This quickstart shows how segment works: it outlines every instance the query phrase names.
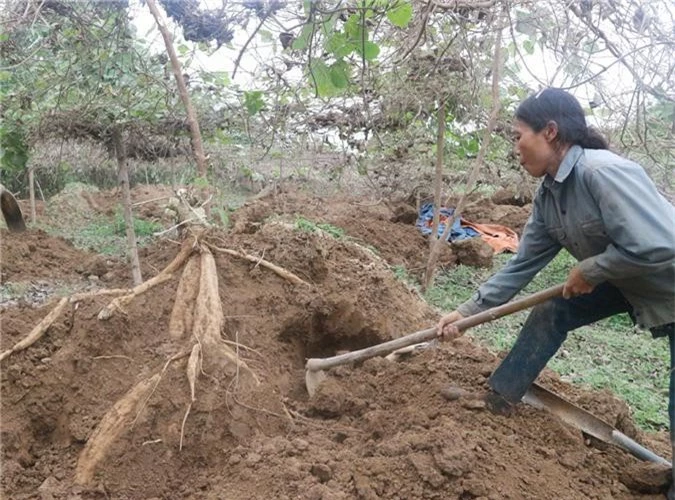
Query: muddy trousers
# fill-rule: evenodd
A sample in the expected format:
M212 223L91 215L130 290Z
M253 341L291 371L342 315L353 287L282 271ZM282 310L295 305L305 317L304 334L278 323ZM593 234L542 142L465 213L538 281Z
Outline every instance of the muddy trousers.
M555 298L533 308L511 350L489 379L490 387L509 401L515 403L520 401L529 387L534 381L565 340L568 332L580 327L617 314L626 313L633 315L633 309L618 289L609 283L604 283L597 286L592 293L579 296L571 299ZM668 336L670 347L670 371L669 404L668 408L671 440L675 457L675 324L670 324L653 331L655 336Z

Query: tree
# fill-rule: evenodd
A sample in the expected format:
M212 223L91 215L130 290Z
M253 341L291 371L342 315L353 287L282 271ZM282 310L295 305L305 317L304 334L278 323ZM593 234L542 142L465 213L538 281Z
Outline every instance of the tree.
M125 2L70 3L66 2L17 2L10 5L7 35L2 47L3 59L6 63L3 73L6 105L2 111L3 164L16 173L25 167L30 147L38 141L48 137L71 138L89 138L104 145L112 158L116 158L128 240L129 258L135 284L141 283L140 265L136 247L130 198L127 156L140 153L132 147L131 137L160 132L173 133L183 128L182 121L175 119L176 95L168 89L163 64L135 39L126 17ZM34 194L30 204L34 206ZM27 47L36 47L30 52Z

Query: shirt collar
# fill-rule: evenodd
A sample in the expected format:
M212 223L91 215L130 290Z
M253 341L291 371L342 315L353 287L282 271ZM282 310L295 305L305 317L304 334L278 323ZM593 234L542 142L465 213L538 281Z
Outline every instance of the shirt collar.
M559 183L564 182L569 175L580 158L583 154L583 149L578 145L572 145L565 155L557 171L555 178L553 178L547 174L544 180L544 184L548 187L552 186L554 182Z

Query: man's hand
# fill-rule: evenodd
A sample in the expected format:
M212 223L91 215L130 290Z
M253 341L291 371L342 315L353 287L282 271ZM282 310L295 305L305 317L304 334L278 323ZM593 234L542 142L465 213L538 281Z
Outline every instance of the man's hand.
M451 340L460 337L462 334L453 323L464 318L465 317L458 312L454 311L441 318L437 326L437 335L442 341Z
M563 289L563 297L567 299L592 292L595 286L588 283L581 272L578 267L574 267L569 274Z

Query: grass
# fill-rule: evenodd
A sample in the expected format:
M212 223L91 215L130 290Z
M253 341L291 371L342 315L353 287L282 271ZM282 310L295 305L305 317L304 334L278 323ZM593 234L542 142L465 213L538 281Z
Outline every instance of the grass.
M343 229L328 223L317 223L300 216L297 216L295 220L295 226L299 231L310 232L310 233L321 232L337 240L341 240L348 241L367 250L377 256L381 255L378 249L373 246L366 243L359 239L347 235Z
M61 229L50 227L43 228L49 233L58 236L64 237L72 241L73 245L80 248L89 249L98 253L108 255L123 256L126 252L126 225L121 211L118 211L113 219L98 217L90 221L74 232L70 227L67 234ZM144 219L134 218L134 228L138 246L141 247L149 243L154 233L162 230L162 225Z
M627 402L632 410L635 423L645 430L659 430L668 428L667 406L668 400L669 354L667 339L652 339L651 333L635 329L626 314L612 317L571 332L557 355L549 362L548 367L560 374L563 379L572 383L597 389L608 389ZM460 265L450 271L438 275L433 285L424 296L428 302L444 311L450 311L470 297L481 283L502 266L509 257L502 255L496 258L492 269L480 270ZM493 351L507 351L514 342L527 315L524 311L472 329L467 334ZM568 272L575 263L574 258L564 251L538 274L522 293L529 294L565 281ZM395 271L396 275L409 281L409 276L401 270Z
M295 225L299 230L307 232L315 232L322 231L327 234L336 239L341 239L345 237L345 233L343 229L328 223L316 223L300 216L298 216L295 221Z

